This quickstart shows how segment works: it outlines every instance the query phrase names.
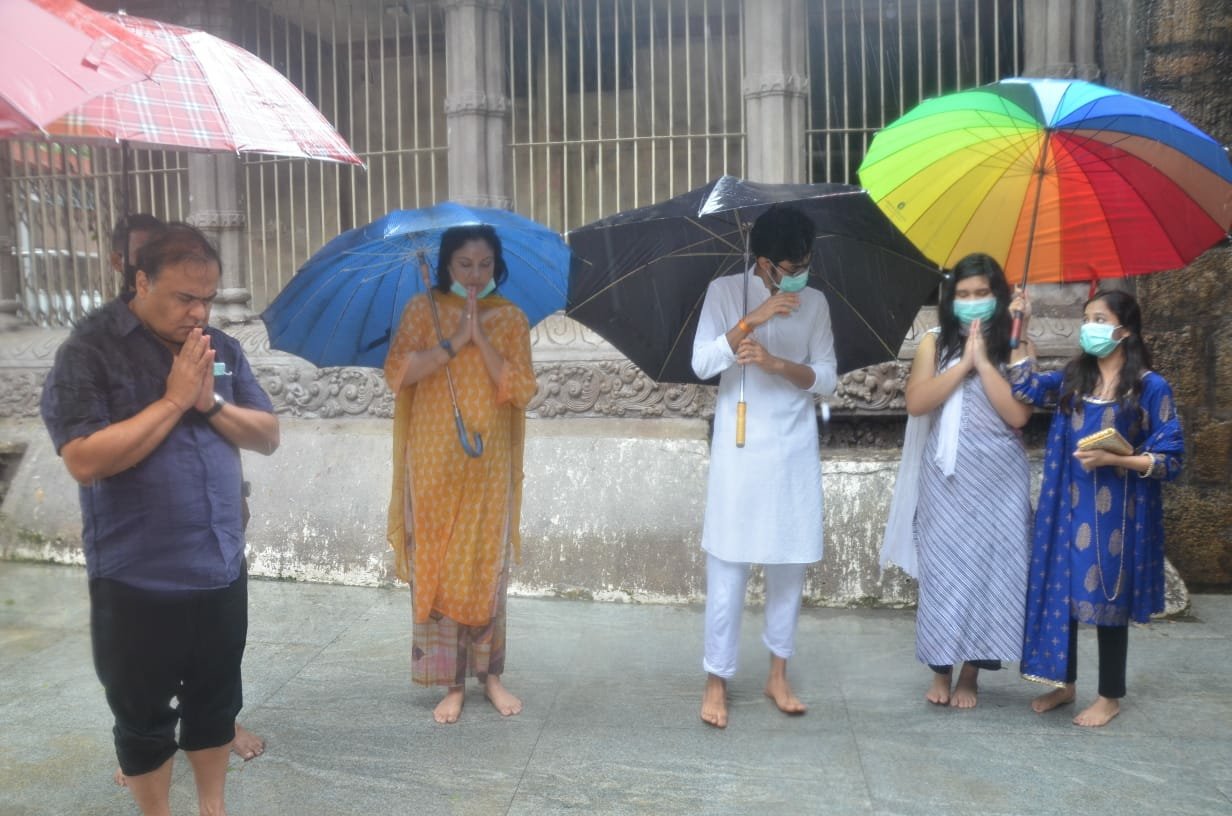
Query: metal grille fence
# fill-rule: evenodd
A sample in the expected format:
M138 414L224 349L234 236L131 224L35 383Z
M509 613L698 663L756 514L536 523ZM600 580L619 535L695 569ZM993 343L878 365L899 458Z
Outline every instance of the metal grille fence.
M809 111L809 177L811 181L857 183L856 170L875 132L926 98L986 83L1019 73L1021 62L1022 19L1021 0L810 0L808 34L810 78Z
M365 224L391 210L426 206L448 197L445 120L441 108L445 95L443 11L431 4L403 2L380 3L321 0L279 0L266 6L248 4L240 29L244 33L240 44L282 71L334 124L367 166L367 170L329 163L253 156L244 158L244 194L248 231L247 262L254 309L262 309L311 255L341 232Z
M512 100L512 175L515 211L563 231L600 217L675 195L726 172L742 176L745 133L742 95L741 0L512 0L508 5L509 94Z
M8 197L14 229L18 274L18 298L27 316L39 326L67 326L118 293L121 281L110 265L110 232L123 211L120 149L33 141L2 142L4 153L0 168L0 193ZM132 150L129 177L131 211L150 212L169 219L182 219L188 210L186 156L176 152Z
M750 0L507 0L507 87L511 105L509 169L515 210L562 231L603 216L670 197L726 173L744 175L743 12ZM282 71L327 115L368 165L367 171L327 163L254 157L243 158L241 190L247 222L246 264L254 311L262 309L302 263L332 237L394 209L426 206L448 197L445 97L445 13L438 3L308 0L264 0L238 4L240 43ZM855 170L874 132L924 98L1019 73L1023 0L808 0L809 172L813 181L855 181ZM120 158L117 150L10 141L0 153L0 178L16 227L18 296L25 311L40 325L65 325L118 290L118 278L109 270L107 235L120 210ZM188 174L185 154L135 150L132 209L176 220L188 215Z

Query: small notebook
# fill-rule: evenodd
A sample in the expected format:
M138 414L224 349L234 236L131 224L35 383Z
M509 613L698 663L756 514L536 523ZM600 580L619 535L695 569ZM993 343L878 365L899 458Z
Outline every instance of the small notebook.
M1082 451L1093 450L1105 450L1118 455L1129 455L1133 454L1133 448L1127 440L1114 428L1108 428L1079 439L1077 449Z

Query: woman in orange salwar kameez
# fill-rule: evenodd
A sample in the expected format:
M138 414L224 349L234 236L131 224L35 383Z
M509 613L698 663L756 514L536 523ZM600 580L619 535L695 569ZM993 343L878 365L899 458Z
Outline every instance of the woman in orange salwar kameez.
M487 225L451 228L442 235L437 287L409 301L385 363L385 377L396 397L394 425L393 481L388 530L398 576L413 586L412 680L421 685L446 685L449 690L433 712L437 723L455 723L462 710L466 677L473 674L484 687L485 695L504 717L519 713L522 703L501 684L505 654L505 601L509 561L516 555L519 539L525 409L536 391L527 318L518 307L495 292L507 275L496 230ZM468 431L482 437L482 455L472 458L463 449L457 436L445 365L453 376L460 411ZM437 301L443 342L433 327L428 295Z

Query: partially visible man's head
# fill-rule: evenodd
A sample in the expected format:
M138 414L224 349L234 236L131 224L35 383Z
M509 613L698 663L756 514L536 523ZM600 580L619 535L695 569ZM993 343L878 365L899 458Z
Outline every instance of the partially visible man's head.
M122 276L122 293L132 292L135 286L136 258L142 246L164 227L163 222L148 213L134 213L123 217L118 220L111 234L111 249L110 260L112 269Z
M148 328L165 341L175 344L183 343L194 328L203 328L207 325L213 301L217 294L221 276L221 265L217 251L200 231L187 224L172 222L162 228L138 251L135 278L135 293L132 303L133 311Z
M750 232L749 249L754 258L766 258L775 265L786 261L794 265L807 262L811 254L816 231L812 220L801 210L790 205L773 205L756 219Z

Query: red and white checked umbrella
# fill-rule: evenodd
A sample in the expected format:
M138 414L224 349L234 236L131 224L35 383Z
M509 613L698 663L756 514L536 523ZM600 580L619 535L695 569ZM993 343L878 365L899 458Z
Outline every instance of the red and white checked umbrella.
M146 147L182 150L253 153L363 164L319 110L281 73L243 48L200 31L122 14L107 16L172 56L157 67L150 78L96 97L45 128L54 140L127 142Z
M108 16L72 0L0 0L0 20L4 21L0 41L0 136L29 135L95 96L150 77L158 64L170 57Z

